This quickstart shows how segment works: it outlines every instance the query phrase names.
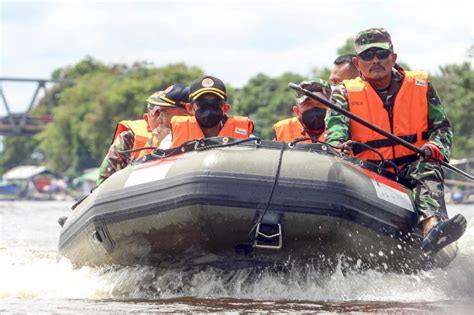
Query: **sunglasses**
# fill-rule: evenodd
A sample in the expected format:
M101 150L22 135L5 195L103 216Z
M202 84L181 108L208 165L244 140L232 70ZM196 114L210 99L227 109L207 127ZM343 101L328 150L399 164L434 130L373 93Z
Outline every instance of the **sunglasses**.
M358 55L359 58L365 61L370 61L376 56L378 60L384 60L388 58L391 54L392 53L390 50L382 49L377 49L375 50L367 50L359 54Z

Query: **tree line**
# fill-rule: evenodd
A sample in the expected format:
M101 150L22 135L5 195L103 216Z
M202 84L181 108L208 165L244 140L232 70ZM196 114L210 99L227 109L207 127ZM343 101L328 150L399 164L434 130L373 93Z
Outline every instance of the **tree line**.
M140 119L145 111L144 101L152 92L163 89L174 83L189 83L205 73L202 69L181 63L158 67L145 62L138 62L132 65L118 64L108 65L89 56L74 65L58 69L51 74L53 79L67 78L75 80L73 85L60 87L56 86L48 91L54 98L54 106L52 111L53 121L45 126L44 130L33 137L5 137L3 143L4 149L0 157L0 174L17 165L40 164L70 176L76 176L85 169L98 166L107 152L117 122L123 119ZM295 93L287 87L288 82L299 82L308 78L296 73L289 72L273 77L263 74L258 74L253 77L242 87L237 89L227 84L232 115L249 116L255 123L257 135L267 139L272 139L272 125L279 120L292 116ZM471 64L466 61L459 64L451 64L440 67L440 74L430 75L430 79L438 91L454 130L453 158L474 157L474 136L473 131L474 111L474 71ZM32 114L39 117L48 110L46 95L40 102ZM329 74L329 68L313 70L312 76L320 76L327 79ZM351 48L349 39L345 46L338 50L339 54L348 53Z

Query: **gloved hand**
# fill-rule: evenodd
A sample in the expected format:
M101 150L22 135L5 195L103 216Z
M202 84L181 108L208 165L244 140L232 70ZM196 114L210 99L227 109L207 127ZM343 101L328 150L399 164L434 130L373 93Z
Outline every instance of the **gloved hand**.
M420 157L425 160L443 161L445 158L443 154L437 145L431 142L427 142L427 143L423 145L420 149L423 153L424 154Z

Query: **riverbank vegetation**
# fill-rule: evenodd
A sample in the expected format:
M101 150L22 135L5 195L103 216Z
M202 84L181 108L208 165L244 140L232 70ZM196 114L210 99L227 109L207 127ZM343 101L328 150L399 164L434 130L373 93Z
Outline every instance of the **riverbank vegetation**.
M52 75L53 79L66 78L73 79L75 84L63 87L54 87L48 91L54 95L53 121L46 126L43 131L33 137L4 137L4 149L0 157L0 174L16 165L29 164L41 164L70 176L75 176L85 169L98 166L107 151L117 122L123 119L141 119L145 109L144 100L153 92L165 88L174 83L183 83L188 84L204 73L203 69L181 63L158 67L145 62L138 62L132 65L118 64L107 64L91 57L87 57L73 65L55 70ZM263 138L272 139L272 124L283 118L292 116L292 105L294 101L294 92L287 87L288 82L299 82L307 78L300 74L289 72L273 77L263 74L256 74L245 85L238 89L228 85L229 95L229 103L233 105L231 114L249 116L256 123L256 133ZM474 111L474 69L469 61L441 66L439 73L431 74L430 78L442 100L453 127L455 138L453 149L453 158L474 157L474 135L473 131ZM34 111L38 115L42 114L48 109L45 97ZM321 76L327 79L329 68L312 70L313 76ZM345 53L347 49L343 47L337 53Z

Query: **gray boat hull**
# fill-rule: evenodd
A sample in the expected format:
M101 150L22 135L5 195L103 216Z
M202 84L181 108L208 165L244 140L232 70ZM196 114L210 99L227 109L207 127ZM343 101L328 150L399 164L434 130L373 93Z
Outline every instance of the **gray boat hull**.
M396 182L388 179L350 160L339 158L326 146L318 144L287 147L282 151L279 144L242 145L202 151L194 151L132 165L114 174L78 205L64 225L60 235L59 252L78 266L112 264L126 265L143 264L167 267L210 265L225 268L233 268L294 262L332 267L342 259L358 267L410 272L415 270L446 266L456 255L456 245L446 247L435 256L425 257L420 250L421 238L416 223L416 217L410 190ZM260 220L281 229L281 236L267 248L261 248L255 238L255 226Z

